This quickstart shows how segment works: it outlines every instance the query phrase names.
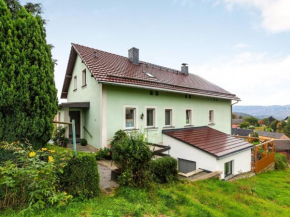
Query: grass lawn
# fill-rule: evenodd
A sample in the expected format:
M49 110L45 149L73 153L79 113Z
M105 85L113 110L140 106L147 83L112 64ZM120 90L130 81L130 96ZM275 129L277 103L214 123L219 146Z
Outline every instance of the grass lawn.
M29 216L128 216L142 216L146 215L153 216L163 215L172 216L239 216L243 217L248 216L290 216L290 171L273 171L250 178L233 182L233 183L215 180L209 180L191 183L180 182L175 184L157 185L150 191L131 188L120 188L114 196L102 195L101 197L82 202L78 201L72 202L66 207L54 208L48 208L42 211L29 214ZM18 211L6 211L2 216L22 216Z

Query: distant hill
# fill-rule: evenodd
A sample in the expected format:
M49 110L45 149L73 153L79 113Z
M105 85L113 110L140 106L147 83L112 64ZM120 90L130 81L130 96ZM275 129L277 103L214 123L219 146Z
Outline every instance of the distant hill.
M243 113L251 115L258 118L263 118L267 117L272 116L279 120L283 120L284 119L288 116L290 116L290 105L280 106L281 105L265 106L242 106L236 105L238 106L233 106L233 113L240 114L238 113Z
M251 117L252 115L246 113L238 112L232 112L235 113L237 116L238 119L240 116L243 118L246 116Z

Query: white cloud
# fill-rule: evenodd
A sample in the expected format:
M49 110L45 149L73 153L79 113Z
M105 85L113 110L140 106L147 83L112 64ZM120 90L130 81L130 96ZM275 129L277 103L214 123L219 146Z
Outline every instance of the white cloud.
M290 90L290 56L288 56L281 58L270 56L264 53L242 53L227 61L222 60L222 61L195 66L192 63L191 71L218 85L241 98L242 102L239 104L250 105L270 105L277 104L283 105L290 104L290 100L289 96Z
M290 30L290 0L218 0L213 4L217 4L221 2L221 1L225 3L227 9L232 10L235 5L239 6L248 7L253 7L257 9L261 12L261 26L268 31L273 33L277 33Z
M238 48L244 48L248 47L248 45L243 43L238 43L233 47Z

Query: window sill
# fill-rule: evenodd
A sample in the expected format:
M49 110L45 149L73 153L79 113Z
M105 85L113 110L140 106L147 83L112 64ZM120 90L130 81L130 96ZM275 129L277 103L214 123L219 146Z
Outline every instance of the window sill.
M186 125L183 127L194 127L194 125Z
M175 128L175 126L164 126L163 129L168 129Z
M86 84L81 87L83 88L87 87L87 84Z
M136 128L133 128L129 129L125 129L122 131L136 131L140 130Z
M149 130L157 130L159 128L157 127L147 127L144 129Z
M210 123L207 125L212 126L216 125L214 124L216 123Z
M75 89L72 91L77 91L77 89Z

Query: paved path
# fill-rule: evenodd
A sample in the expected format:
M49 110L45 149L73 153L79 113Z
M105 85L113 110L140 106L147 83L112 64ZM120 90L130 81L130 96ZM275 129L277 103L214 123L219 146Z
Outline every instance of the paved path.
M98 166L100 177L100 185L101 189L106 189L114 187L118 187L119 185L115 181L111 181L111 170L108 168L102 165L98 164Z

